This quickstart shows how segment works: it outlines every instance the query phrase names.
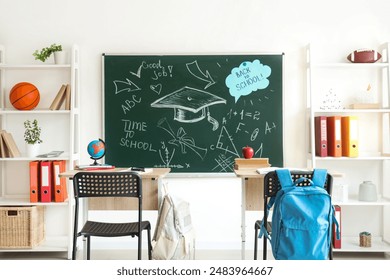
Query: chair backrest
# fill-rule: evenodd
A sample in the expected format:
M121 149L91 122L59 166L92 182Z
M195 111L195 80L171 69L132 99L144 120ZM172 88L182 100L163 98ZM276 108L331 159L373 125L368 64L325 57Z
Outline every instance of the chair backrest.
M276 171L272 171L267 173L264 178L264 198L274 197L281 187ZM310 179L312 179L313 173L313 171L296 171L292 170L290 171L292 178L292 180L295 181L301 177L306 177ZM328 172L326 181L324 186L327 192L331 195L332 191L332 188L333 178ZM297 185L303 187L304 187L309 185L310 184L306 181L303 182L299 184Z
M75 198L92 197L137 197L141 202L142 196L142 180L138 174L134 172L79 172L73 177L74 193Z

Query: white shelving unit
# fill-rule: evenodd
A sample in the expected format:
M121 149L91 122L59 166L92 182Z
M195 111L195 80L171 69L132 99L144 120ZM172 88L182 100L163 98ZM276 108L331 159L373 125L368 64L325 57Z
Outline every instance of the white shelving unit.
M334 179L334 188L339 184L348 186L348 199L341 202L335 201L333 203L341 206L342 241L341 249L335 249L336 252L390 252L390 132L390 86L389 43L379 46L378 50L382 55L382 59L375 63L358 63L342 62L329 63L319 61L320 55L313 46L309 45L307 51L307 139L309 139L307 155L308 155L308 168L327 168L332 173L337 174ZM350 157L319 157L315 155L315 132L314 117L319 116L333 116L335 115L345 116L350 115L358 116L359 129L359 156L354 158ZM358 200L359 184L365 180L371 180L377 185L378 198L377 202L364 202ZM379 109L350 109L349 105L356 102L366 89L368 84L371 88L373 98L371 103L379 103ZM372 234L372 246L368 248L359 246L359 232L367 231ZM328 99L330 90L332 90L332 98Z
M69 64L56 65L47 63L35 64L12 64L6 61L5 48L0 45L0 122L1 128L11 133L21 153L21 157L11 158L0 158L0 174L1 178L0 195L0 206L22 206L45 205L45 241L40 245L31 249L6 249L0 248L0 252L24 252L28 251L41 252L67 252L67 258L71 260L72 250L73 209L72 188L67 182L69 199L62 203L30 203L29 190L29 162L33 160L67 160L67 169L73 169L74 165L79 163L80 155L79 146L79 50L75 44L71 49ZM40 153L45 153L54 150L64 150L63 154L55 158L27 158L24 140L24 121L28 119L37 119L42 130L41 137L43 141L41 145ZM28 111L21 111L14 109L9 100L9 93L14 84L24 81L36 85L40 92L40 102L35 109ZM71 90L71 110L53 110L48 109L62 84L70 84Z

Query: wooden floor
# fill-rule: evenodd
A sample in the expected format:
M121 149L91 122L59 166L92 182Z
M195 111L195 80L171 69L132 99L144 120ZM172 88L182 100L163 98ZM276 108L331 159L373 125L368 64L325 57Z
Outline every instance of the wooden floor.
M67 258L66 253L44 252L0 252L0 260L63 260ZM237 250L216 250L212 251L206 250L198 250L195 254L195 260L241 260L241 251ZM137 254L135 250L95 250L91 252L91 259L96 260L132 260L137 258ZM390 260L390 255L381 253L348 253L344 252L342 253L334 253L334 260ZM247 251L246 256L247 260L253 260L253 251ZM272 252L268 252L268 259L273 260ZM77 258L81 260L83 257L81 252L79 252ZM143 254L143 259L147 259L147 253L146 250ZM257 253L259 257L262 258L262 252Z

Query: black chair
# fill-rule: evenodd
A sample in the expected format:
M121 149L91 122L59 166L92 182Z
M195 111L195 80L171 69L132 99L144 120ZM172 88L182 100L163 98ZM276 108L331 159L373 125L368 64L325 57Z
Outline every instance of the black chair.
M267 208L267 204L271 197L275 196L281 187L276 173L277 172L273 171L268 173L264 176L264 213L263 219L267 225L267 229L270 233L272 230L272 225L270 221L267 221L268 217L268 213L265 210ZM301 177L306 177L312 180L313 171L295 171L291 171L292 180L295 181ZM257 220L255 223L255 236L254 255L254 259L257 260L258 236L260 228L261 228L262 220ZM325 189L330 195L332 191L333 178L328 172L327 177L325 184ZM267 249L268 239L263 235L263 260L267 260ZM303 187L308 186L309 182L305 181L297 185ZM333 253L332 246L330 246L329 259L333 259Z
M86 239L87 245L87 259L90 259L91 236L108 237L114 237L125 236L138 237L138 259L140 260L142 256L142 232L147 229L148 239L148 256L151 260L151 226L149 221L142 221L142 180L138 174L133 172L79 172L73 178L75 205L74 234L73 239L73 249L72 260L76 259L77 238L83 235ZM86 198L92 197L132 197L138 199L138 221L122 223L113 223L93 221L87 220L80 231L78 231L79 209L80 200Z

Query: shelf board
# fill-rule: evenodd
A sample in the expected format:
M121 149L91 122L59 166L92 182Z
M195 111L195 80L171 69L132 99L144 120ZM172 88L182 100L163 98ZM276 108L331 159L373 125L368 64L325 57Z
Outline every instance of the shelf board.
M389 67L389 63L385 62L367 63L356 63L344 62L346 63L340 62L342 63L312 63L308 65L309 67L314 68L349 68L354 69L352 68L359 69L363 69L382 68Z
M43 70L64 69L70 69L72 65L68 64L0 64L0 69L15 70L24 70L22 69L29 70L39 70L39 69Z
M361 207L368 206L385 206L390 205L390 199L388 198L379 198L377 201L373 202L367 202L358 200L358 199L357 195L353 196L349 196L348 198L348 201L337 201L333 200L332 202L334 205L347 206L357 206Z
M315 159L318 161L354 161L379 160L390 160L390 156L372 155L362 155L364 156L354 157L316 157Z
M58 236L54 237L46 236L46 237L42 244L33 248L29 249L30 248L0 248L0 252L67 252L67 247L68 237L66 236Z
M29 197L24 197L26 196L20 197L12 196L9 196L5 197L1 197L0 200L0 205L3 206L31 206L35 205L42 206L65 206L69 204L69 199L64 202L51 202L43 203L41 202L31 203Z
M390 109L388 108L381 108L377 109L350 109L330 110L323 110L319 109L313 110L313 113L316 115L327 114L347 114L366 113L390 113Z
M15 114L70 114L71 111L69 110L54 110L46 109L28 110L17 110L9 108L4 108L6 109L0 109L0 115L3 115L8 114L6 115Z
M70 160L70 157L68 152L66 152L57 157L29 157L24 154L23 153L20 157L4 158L0 158L0 162L3 161L25 161L44 160Z
M336 252L390 252L390 243L383 241L383 237L373 237L372 240L372 246L370 247L360 247L359 244L359 237L355 237L343 236L341 238L341 249L333 249L335 253Z

